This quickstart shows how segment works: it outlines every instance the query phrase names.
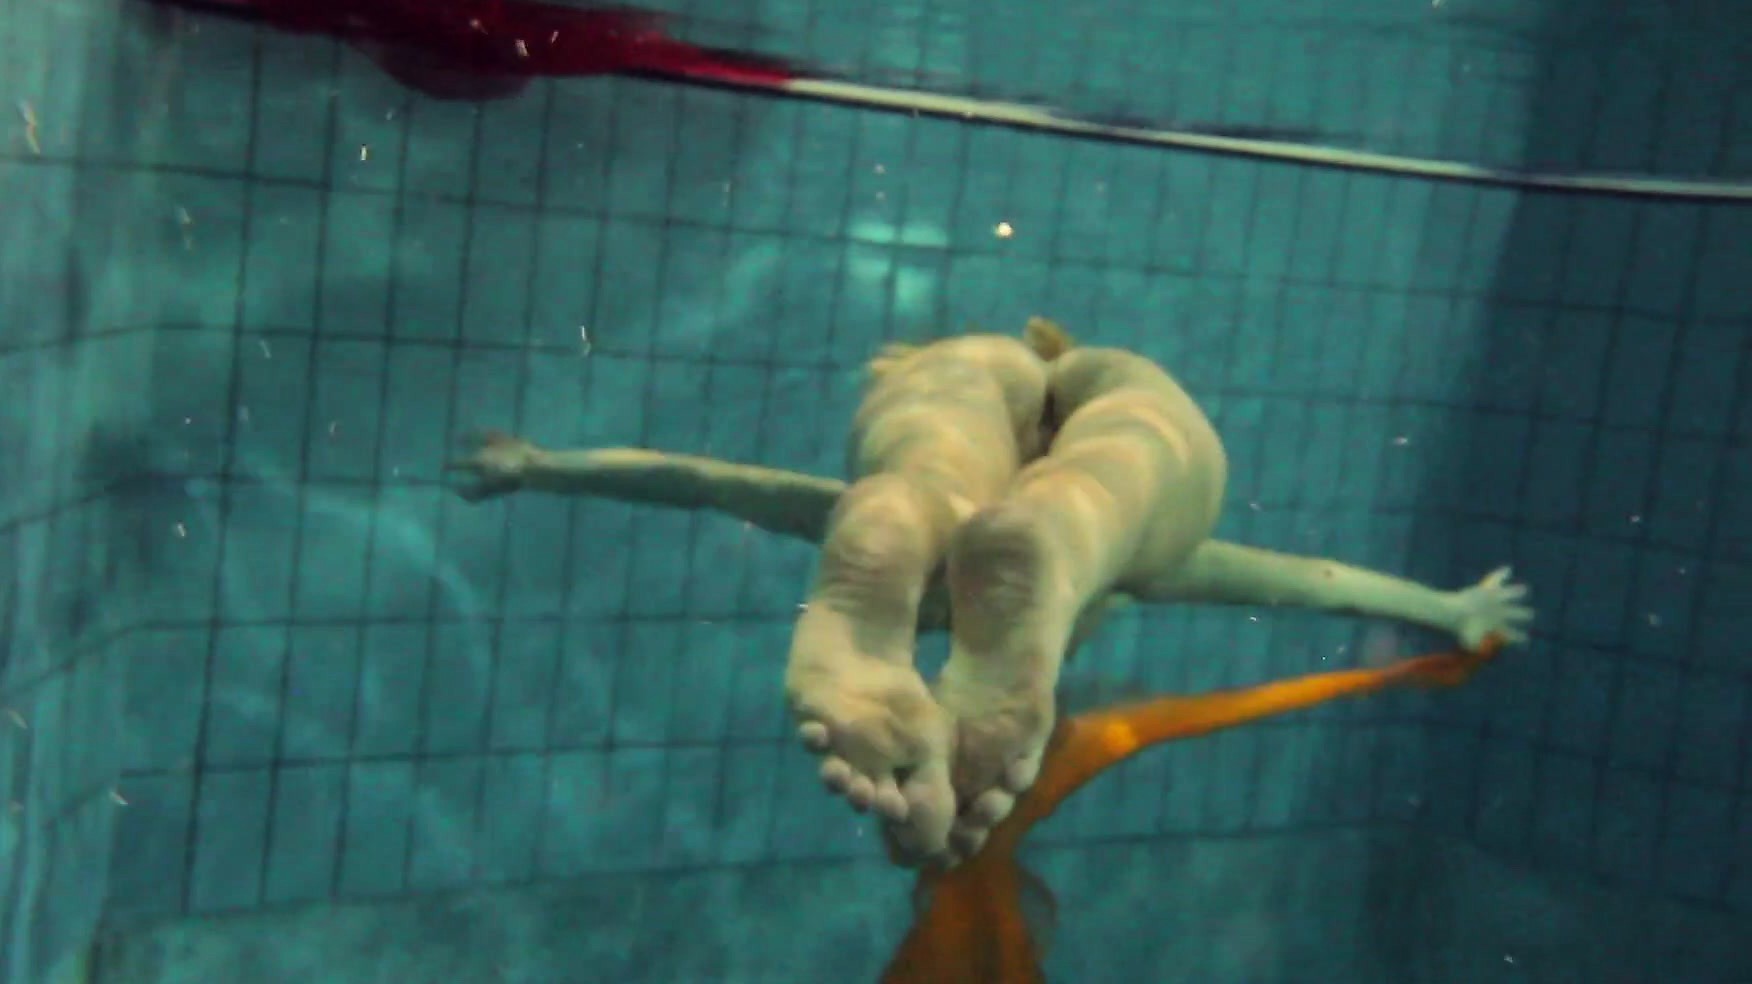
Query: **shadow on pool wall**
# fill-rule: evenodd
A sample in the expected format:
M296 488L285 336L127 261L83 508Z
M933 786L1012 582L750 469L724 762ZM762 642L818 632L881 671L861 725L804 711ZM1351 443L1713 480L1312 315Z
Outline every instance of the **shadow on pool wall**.
M1533 645L1464 692L1429 705L1427 828L1546 872L1719 910L1752 912L1752 774L1752 681L1744 639L1752 624L1742 600L1752 595L1752 504L1737 490L1752 487L1752 367L1746 354L1752 342L1752 209L1550 196L1519 197L1485 297L1454 296L1449 331L1474 340L1437 370L1459 374L1455 404L1432 409L1448 430L1424 479L1416 565L1423 576L1462 576L1509 556L1532 588L1540 619ZM1737 5L1697 3L1605 12L1592 3L1549 4L1529 110L1526 167L1744 179L1752 174L1752 120L1745 53L1752 12ZM1447 189L1428 236L1464 235L1477 214L1504 207L1502 194Z

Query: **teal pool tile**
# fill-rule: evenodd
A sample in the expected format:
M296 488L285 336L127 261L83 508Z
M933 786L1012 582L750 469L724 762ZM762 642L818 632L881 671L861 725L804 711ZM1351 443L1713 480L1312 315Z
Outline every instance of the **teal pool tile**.
M1492 849L1519 853L1531 848L1530 832L1537 789L1534 762L1537 753L1518 741L1490 740L1479 751L1477 788L1481 790L1481 800L1471 804L1472 830L1479 843Z
M477 879L489 883L525 883L535 876L542 834L542 811L549 778L546 756L541 753L488 756L483 763L482 810L479 819L480 826Z
M397 237L393 244L393 277L389 305L393 314L389 328L391 338L445 342L458 337L464 295L468 218L464 206L441 198L408 196L401 203Z
M465 623L433 626L420 697L421 710L420 749L427 754L452 755L481 751L485 746L491 680L499 655L494 635L484 623Z
M1535 522L1561 528L1571 526L1582 512L1581 503L1585 488L1591 432L1591 425L1546 419L1534 427L1531 444L1527 451L1528 465L1527 482L1522 499L1522 515Z
M740 330L732 314L739 299L730 292L730 275L736 259L729 252L730 234L719 229L701 229L686 237L673 238L665 244L660 294L657 303L656 350L680 359L696 359L721 350L724 339Z
M1627 283L1621 288L1625 306L1643 316L1673 316L1683 310L1692 279L1692 270L1699 261L1699 248L1704 238L1703 207L1645 203L1639 207L1637 246L1632 255Z
M1695 260L1699 265L1696 288L1696 313L1703 318L1737 320L1752 316L1752 259L1748 258L1746 244L1752 241L1752 227L1742 209L1725 208L1711 211L1703 222L1702 240Z
M546 145L565 138L572 132L570 120L555 119L550 114L552 81L537 80L513 96L485 103L480 108L478 145L475 150L473 196L478 201L527 206L536 204L543 172L543 151Z
M381 897L401 894L407 886L407 862L416 789L416 765L411 761L354 761L348 768L340 858L336 865L336 894L345 897Z
M1657 80L1661 72L1660 60L1650 52L1630 46L1601 52L1600 101L1595 115L1596 125L1588 148L1587 162L1590 167L1619 172L1646 172L1652 169L1655 141L1660 131L1659 117L1663 92Z
M690 745L700 745L720 742L728 736L728 713L738 662L737 637L727 631L727 627L706 622L696 622L687 626L682 634L679 647L673 654L673 692L669 707L670 715L667 732L669 740Z
M341 57L335 84L343 96L334 102L334 138L329 148L328 171L337 188L393 192L399 184L405 152L403 135L407 124L407 93L403 85L368 59L361 57Z
M250 190L244 206L250 215L247 223L241 276L242 318L254 329L310 329L317 326L318 291L313 286L319 283L322 234L323 192L308 188L269 184ZM189 230L191 237L199 231L198 226ZM187 213L194 220L193 209Z
M1551 670L1543 676L1547 685L1541 724L1546 735L1555 747L1569 754L1591 754L1606 744L1611 726L1612 696L1618 671L1610 654L1594 648L1562 644L1543 648L1542 657L1550 661Z
M768 833L773 824L774 799L781 765L795 765L793 758L782 753L782 747L776 741L749 744L737 743L726 746L719 766L721 773L717 780L715 841L720 859L725 863L742 864L764 861L768 855Z
M402 164L402 188L423 197L461 200L467 197L473 176L478 172L482 106L478 102L418 99L406 104L405 160Z
M1699 901L1714 900L1724 872L1723 859L1732 856L1737 841L1745 834L1735 826L1735 794L1730 790L1678 782L1665 789L1666 827L1659 849L1660 887L1684 899Z
M210 772L201 776L195 787L193 857L189 873L188 904L192 913L235 910L260 904L263 881L271 774L263 769L231 772Z
M127 803L116 815L115 842L120 845L153 845L152 849L115 849L108 874L109 910L114 915L171 916L183 914L189 875L189 825L194 821L192 773L124 776L115 790Z
M531 265L535 263L539 244L537 217L527 209L482 205L470 213L466 233L466 268L467 288L461 302L460 337L479 344L514 346L533 340L535 328L531 318Z
M1569 249L1563 260L1563 279L1560 297L1564 303L1577 306L1604 307L1612 304L1628 271L1638 232L1636 205L1626 201L1600 200L1579 205L1575 211ZM1583 154L1592 157L1592 152L1584 149Z
M1626 659L1620 669L1619 696L1609 744L1612 759L1615 765L1665 771L1676 739L1679 719L1683 712L1683 681L1678 667L1653 661Z
M1532 854L1542 860L1572 869L1586 867L1591 857L1595 805L1592 797L1600 781L1598 773L1602 766L1591 759L1552 752L1541 753L1538 765L1539 790L1536 799L1536 809L1531 831Z
M1691 783L1708 786L1723 793L1734 788L1739 764L1742 723L1750 712L1748 688L1731 678L1693 670L1682 683L1677 720L1677 736L1673 750L1673 768L1678 777Z
M1644 518L1650 539L1664 546L1699 552L1706 549L1715 524L1713 514L1718 507L1716 475L1732 451L1720 439L1674 438L1664 443L1652 485L1654 493L1651 511Z
M790 172L785 192L786 202L780 227L789 233L816 236L844 236L850 231L846 227L851 200L846 178L861 162L855 158L853 135L859 128L859 116L838 107L822 105L804 105L798 109L794 129L790 134L789 164ZM771 152L776 158L780 156L776 148Z
M327 900L332 890L331 882L342 835L341 819L346 787L347 769L343 763L281 766L274 774L273 807L266 839L262 899L267 904Z
M215 632L208 672L210 687L205 706L203 762L206 766L263 768L271 764L279 753L282 714L281 697L289 634L283 626L222 627Z
M564 878L575 877L603 867L605 844L601 813L611 794L608 778L607 755L601 752L570 751L551 755L549 764L546 790L541 801L545 807L541 820L537 869L544 878Z
M433 398L436 393L453 393L459 369L450 353L437 348L392 345L387 346L381 408L377 411L379 466L373 477L390 482L420 475L455 453L459 435L447 433L443 404ZM455 424L460 431L512 426L507 406L458 406L455 410ZM547 436L539 430L529 435L539 441ZM561 393L553 397L562 409L569 404L558 403Z
M488 747L495 751L519 750L538 751L546 747L550 725L549 706L561 658L559 650L563 629L557 621L506 622L499 632L489 692L492 700L488 709Z
M1643 772L1608 768L1601 779L1601 796L1595 807L1598 822L1595 828L1590 861L1601 871L1634 884L1647 884L1658 875L1657 856L1662 790L1658 781Z
M1424 816L1432 829L1450 835L1465 833L1476 810L1474 802L1474 775L1481 766L1480 743L1475 730L1443 725L1432 728L1427 738L1427 759L1428 778L1424 792Z
M1627 607L1632 601L1639 557L1629 545L1607 541L1582 541L1571 545L1573 569L1566 609L1552 611L1551 625L1573 639L1600 646L1622 646Z
M1674 660L1688 659L1699 594L1695 555L1689 552L1651 547L1641 552L1626 642L1632 653Z
M636 621L628 626L624 649L616 654L613 675L613 724L611 733L614 741L621 744L656 745L669 743L673 719L671 708L678 687L676 657L686 643L685 627L668 621Z
M1717 80L1734 71L1738 61L1736 56L1726 54L1729 47L1704 44L1697 47L1696 53L1664 73L1662 119L1653 167L1654 173L1713 174L1725 142L1734 131L1732 121L1732 103L1724 97Z
M622 100L618 84L611 82L600 84L577 85L562 83L551 85L551 119L565 121L564 133L551 135L542 149L541 166L546 204L561 214L544 216L544 219L577 220L583 215L600 216L607 211L610 199L609 176L616 155L614 117Z
M566 623L560 639L560 665L550 700L547 747L563 749L577 749L600 744L608 738L616 709L613 703L616 671L621 657L626 628L619 624L603 621L577 621Z
M664 866L696 866L716 861L719 832L714 824L720 815L720 775L724 767L724 754L721 749L709 747L683 747L669 750L665 766L665 798L661 812L655 819L661 826L657 864Z
M233 430L224 407L234 349L243 343L216 332L198 331L159 331L153 339L150 393L150 423L157 445L153 452L156 466L176 470L178 474L211 475L220 472L230 461L226 441Z
M388 370L389 347L377 341L328 341L316 345L311 353L315 363L308 382L310 390L306 440L302 458L285 463L289 472L313 480L367 480L378 473L379 438Z
M1752 496L1728 496L1717 503L1716 549L1725 557L1752 557ZM1752 460L1743 455L1730 455L1719 466L1722 470L1720 477L1724 488L1737 489L1752 487Z
M1671 389L1672 401L1668 411L1668 427L1677 433L1724 436L1732 432L1734 422L1731 416L1741 381L1736 377L1745 358L1746 323L1737 321L1693 323L1677 334L1678 363L1666 385Z
M410 820L410 843L407 856L407 888L416 891L455 889L471 883L477 864L481 809L485 806L482 795L483 759L475 756L462 757L424 760L417 767Z
M1205 246L1208 232L1213 222L1209 202L1216 190L1218 164L1209 158L1187 154L1167 154L1163 162L1163 170L1160 180L1160 202L1156 211L1157 221L1152 238L1151 266L1179 274L1194 274L1209 269Z
M422 732L422 695L425 687L426 657L432 644L430 628L423 624L372 624L358 631L358 692L350 738L353 757L372 758L412 754L418 749Z
M1248 828L1254 830L1288 829L1306 820L1309 779L1320 770L1322 751L1315 728L1304 722L1287 722L1261 734L1254 771L1248 777L1253 786L1249 799Z
M293 475L299 472L307 442L318 440L309 427L311 390L311 344L308 338L275 334L246 336L237 352L237 373L236 408L231 457L233 467L247 474Z
M360 692L367 679L362 674L360 631L352 626L299 625L288 630L281 724L280 753L292 760L339 760L348 754L359 710Z
M915 128L920 124L903 116L887 114L862 114L853 120L847 139L851 147L843 180L844 194L838 201L843 235L851 239L878 244L890 244L906 239L906 210L915 189L931 186L938 177L913 159L911 151ZM916 217L927 228L941 220L940 216ZM930 240L933 234L921 228L914 235ZM937 233L936 241L942 243L942 235Z
M1612 315L1591 311L1565 311L1557 314L1549 323L1544 358L1541 408L1546 413L1572 418L1592 419L1599 415L1602 405L1613 395L1602 390L1610 370L1608 358L1614 344L1614 319Z
M326 197L321 245L320 322L324 332L377 335L387 331L397 228L397 198L379 193L332 192Z
M605 244L606 223L600 219L555 210L535 215L533 269L520 289L526 293L530 340L545 345L564 346L582 360L603 336L596 332L596 287L600 250Z
M715 227L729 226L735 215L736 189L734 182L743 152L753 152L761 135L756 115L747 109L747 101L734 93L695 89L682 93L680 109L684 152L675 156L668 215L689 223Z
M310 620L349 619L370 613L369 577L380 558L372 556L372 506L355 486L306 486L301 505L284 510L293 514L300 545L296 552L286 554L297 558L298 567L294 574L293 610L299 618Z
M134 634L124 645L125 660L124 740L121 768L129 772L168 772L184 769L194 761L200 713L205 698L203 681L208 649L208 629L202 628L145 630Z
M589 813L588 823L598 828L600 853L590 859L591 867L598 870L646 869L655 865L662 859L663 833L661 822L667 804L669 757L675 752L662 748L619 748L608 753L605 780L601 800Z
M371 560L364 597L364 609L377 617L409 618L425 616L432 611L434 587L449 589L457 583L453 575L435 583L426 574L437 567L437 542L426 531L435 528L445 493L433 487L398 487L390 484L381 490L363 518L363 528L353 533L367 544L367 555Z
M613 158L608 166L608 211L612 215L636 215L656 218L667 213L675 160L682 151L682 90L629 79L617 79L618 99L613 116Z
M335 88L343 59L340 45L282 34L269 34L259 46L245 43L237 54L247 60L252 51L259 52L252 78L241 79L245 95L253 91L254 104L250 111L256 124L250 127L253 171L265 177L302 182L319 182L325 178L330 160L328 143L339 100L317 96L322 90ZM205 89L210 81L202 78L200 88ZM201 34L210 26L203 22Z
M1658 437L1650 431L1603 428L1596 436L1594 450L1588 457L1589 476L1581 493L1582 517L1587 531L1608 536L1624 536L1636 528L1650 512L1652 504L1649 498L1650 476L1660 450Z

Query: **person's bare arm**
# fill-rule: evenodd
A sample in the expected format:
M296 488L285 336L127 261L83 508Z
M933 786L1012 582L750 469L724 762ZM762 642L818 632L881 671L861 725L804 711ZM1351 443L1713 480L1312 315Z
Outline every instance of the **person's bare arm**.
M747 522L759 529L820 545L831 510L847 484L840 480L692 455L635 448L548 450L508 435L488 432L475 442L470 453L447 467L468 477L456 490L467 501L480 502L524 490L692 510L706 510ZM1090 637L1108 616L1130 605L1132 598L1116 592L1089 606L1079 620L1072 651ZM940 578L934 578L920 610L920 631L945 631L948 626L948 601Z
M1507 642L1523 642L1532 617L1525 586L1510 582L1507 567L1494 571L1472 587L1454 591L1439 590L1416 582L1322 558L1297 556L1213 539L1200 545L1181 569L1153 584L1127 585L1143 602L1186 602L1243 605L1288 606L1398 620L1453 634L1467 647L1475 647L1491 634L1500 634Z

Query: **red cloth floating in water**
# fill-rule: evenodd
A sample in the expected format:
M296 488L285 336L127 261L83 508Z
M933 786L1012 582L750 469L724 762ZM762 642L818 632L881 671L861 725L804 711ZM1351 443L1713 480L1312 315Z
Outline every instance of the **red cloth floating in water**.
M573 7L533 0L150 0L164 6L251 20L288 32L320 34L345 40L403 83L436 99L494 99L520 92L533 78L625 74L643 74L740 85L778 85L797 77L796 71L776 60L687 44L668 37L658 14L622 7Z

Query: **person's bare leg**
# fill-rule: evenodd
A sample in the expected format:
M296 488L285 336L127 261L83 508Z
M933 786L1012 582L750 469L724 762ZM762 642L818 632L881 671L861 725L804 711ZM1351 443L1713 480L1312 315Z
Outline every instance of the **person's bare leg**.
M828 522L815 581L794 632L786 670L786 692L804 745L821 756L822 781L858 809L872 808L888 824L888 833L901 850L924 856L939 852L945 844L955 805L949 775L950 725L913 662L921 603L959 522L1001 494L1024 459L1036 452L1046 384L1046 365L1029 345L1001 336L965 336L886 354L873 363L875 379L853 423L852 472L857 477L840 498Z
M1002 500L976 513L957 530L947 561L952 618L951 655L937 686L937 696L956 721L953 782L959 806L952 856L967 856L1033 781L1054 720L1054 688L1081 611L1140 572L1173 569L1207 538L1217 519L1228 467L1220 440L1189 396L1153 362L1117 349L1078 349L1054 363L1049 393L1058 430L1047 455L1024 468Z

